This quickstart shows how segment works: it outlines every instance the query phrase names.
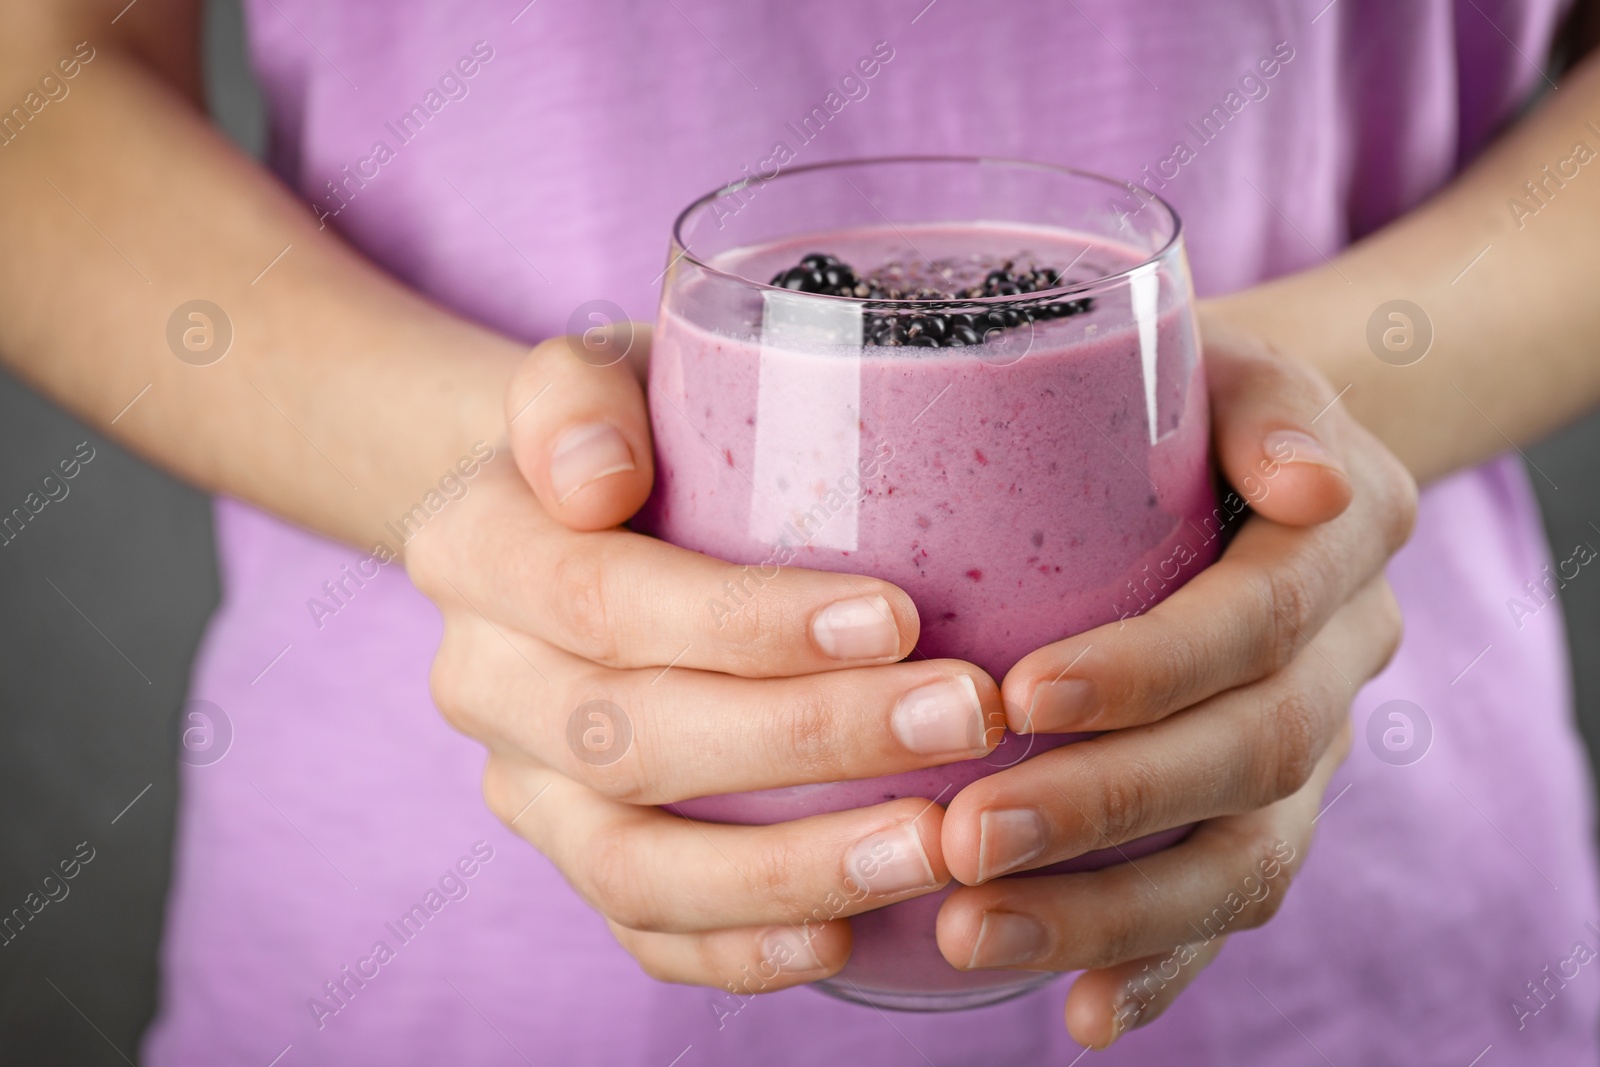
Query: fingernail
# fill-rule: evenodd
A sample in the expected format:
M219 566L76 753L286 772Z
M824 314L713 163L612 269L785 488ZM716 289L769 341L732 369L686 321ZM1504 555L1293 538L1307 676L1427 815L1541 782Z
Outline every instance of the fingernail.
M1123 1034L1140 1025L1148 1004L1138 997L1135 986L1127 985L1119 992L1112 1005L1111 1036L1104 1047L1109 1047Z
M878 659L894 655L899 649L899 634L893 613L886 599L879 594L837 601L822 609L813 619L812 631L815 641L826 655L841 660Z
M1268 435L1262 443L1267 455L1280 463L1308 463L1334 470L1342 475L1346 473L1343 465L1315 437L1299 431L1289 430L1278 430Z
M1042 854L1047 844L1046 829L1042 816L1034 809L1002 809L983 812L980 821L980 851L978 879L981 883L1016 869Z
M1079 727L1091 719L1096 711L1096 687L1091 680L1076 678L1068 678L1040 684L1035 688L1027 720L1017 732L1044 733Z
M1003 912L986 912L983 917L978 937L968 964L969 968L987 968L1017 965L1038 958L1045 946L1046 932L1040 923L1028 916Z
M934 888L937 882L919 837L913 826L901 826L867 837L853 846L847 858L847 871L869 890L879 895L891 895L913 890Z
M823 966L811 942L795 929L777 926L767 931L761 941L762 961L776 966L779 970L793 973L820 970Z
M910 690L899 699L891 714L891 729L899 741L910 751L923 755L980 754L986 751L983 712L974 682L970 676L962 675L952 681L943 680Z
M581 489L609 475L637 469L632 452L627 442L615 428L605 423L595 423L568 429L557 441L551 456L551 484L559 502L564 502Z

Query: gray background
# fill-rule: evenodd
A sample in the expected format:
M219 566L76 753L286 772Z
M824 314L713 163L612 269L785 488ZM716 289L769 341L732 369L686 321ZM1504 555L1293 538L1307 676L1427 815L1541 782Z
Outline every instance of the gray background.
M18 539L0 550L0 840L0 914L15 906L83 840L96 850L61 902L49 904L0 955L0 1048L7 1063L121 1064L136 1058L138 1036L154 1009L156 960L177 796L170 733L183 701L191 659L218 594L208 501L121 450L0 371L0 502L20 501L79 442L90 441L97 451L62 501L47 506ZM1599 539L1588 523L1600 524L1600 483L1593 460L1600 455L1600 419L1591 419L1528 452L1559 489L1534 476L1552 541L1564 559L1578 541ZM243 61L237 0L208 3L207 68L212 111L231 136L259 155L263 113ZM1571 632L1581 724L1592 755L1600 738L1600 659L1584 653L1600 638L1600 581L1578 581L1563 594Z

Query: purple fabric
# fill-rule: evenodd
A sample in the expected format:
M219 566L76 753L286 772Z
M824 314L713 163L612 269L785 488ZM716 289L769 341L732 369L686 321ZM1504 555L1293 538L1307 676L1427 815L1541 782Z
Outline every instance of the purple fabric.
M579 303L601 297L650 318L672 215L697 194L760 165L785 140L801 162L894 151L984 153L1058 161L1125 177L1157 172L1182 138L1194 152L1159 189L1184 215L1199 290L1220 293L1308 265L1420 202L1484 144L1536 85L1558 0L1256 0L1078 0L1074 4L671 2L256 0L248 4L255 57L272 106L274 162L287 181L328 212L327 182L345 180L345 207L327 220L386 268L454 309L531 341L562 331ZM220 704L235 726L233 749L215 765L187 767L160 1016L144 1047L150 1064L801 1064L1068 1064L1078 1053L1060 1023L1062 984L978 1013L887 1017L800 989L734 1006L718 992L659 984L644 976L549 863L497 824L478 796L482 751L441 722L426 688L439 617L396 568L386 568L319 625L307 602L361 557L230 500L216 506L226 592L195 671L192 695ZM1163 1020L1093 1059L1104 1064L1469 1064L1570 1064L1595 1061L1599 978L1586 966L1562 986L1544 979L1582 943L1599 946L1588 776L1573 727L1558 608L1515 620L1507 605L1548 562L1522 469L1508 459L1446 480L1425 492L1417 535L1389 569L1409 622L1404 648L1355 701L1356 748L1333 784L1308 863L1274 923L1236 938ZM1395 698L1424 708L1435 734L1426 757L1407 767L1382 762L1364 738L1374 708ZM881 40L894 56L808 145L790 130ZM1191 128L1283 41L1292 56L1207 144ZM390 127L479 42L478 63L407 144ZM346 966L371 975L339 1004L325 990ZM391 929L414 904L439 904L418 933ZM394 154L349 180L382 139ZM393 958L363 964L383 940Z

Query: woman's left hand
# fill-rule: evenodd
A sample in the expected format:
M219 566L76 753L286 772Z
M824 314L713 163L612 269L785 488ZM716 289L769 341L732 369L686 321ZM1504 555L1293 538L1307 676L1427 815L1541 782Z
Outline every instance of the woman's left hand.
M1398 646L1402 620L1382 569L1413 528L1416 484L1401 463L1336 403L1334 390L1312 370L1269 349L1253 335L1214 316L1202 320L1217 456L1224 475L1253 510L1219 560L1149 612L1039 649L1014 666L1001 687L1012 731L1022 732L1112 731L1094 739L1052 750L968 786L950 802L942 831L943 854L961 887L941 907L938 945L954 967L1084 971L1067 996L1066 1023L1076 1041L1097 1048L1159 1015L1217 954L1227 934L1262 925L1275 914L1305 854L1327 784L1350 748L1349 705L1361 686L1383 668ZM1184 842L1146 858L1088 873L993 880L1189 823L1199 824Z

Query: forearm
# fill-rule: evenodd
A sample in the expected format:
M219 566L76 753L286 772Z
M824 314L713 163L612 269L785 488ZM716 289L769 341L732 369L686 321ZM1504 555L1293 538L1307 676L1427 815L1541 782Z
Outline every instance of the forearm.
M502 392L522 347L437 309L388 278L343 243L264 171L226 144L198 111L182 70L159 69L105 18L90 26L70 20L6 14L0 53L0 102L19 102L87 34L96 55L70 80L68 96L45 107L0 149L0 328L0 357L25 379L93 425L201 487L238 496L318 531L366 547L383 537L383 524L415 505L480 438L493 444L504 430ZM175 308L197 297L219 305L232 323L233 341L225 357L205 366L182 360L167 343L168 321Z
M1600 255L1600 69L1592 59L1565 79L1565 84L1454 183L1420 208L1338 256L1331 263L1212 303L1211 308L1264 334L1287 354L1309 360L1327 376L1355 415L1394 449L1420 480L1427 481L1548 433L1600 402L1600 300L1594 295ZM1379 359L1368 345L1368 323L1379 306L1393 299L1410 300L1423 309L1433 329L1432 347L1421 361L1402 367ZM1577 141L1598 155L1587 165L1573 159ZM1532 199L1524 185L1546 183L1540 200ZM1513 199L1537 212L1512 212ZM1546 163L1564 185L1546 178Z

